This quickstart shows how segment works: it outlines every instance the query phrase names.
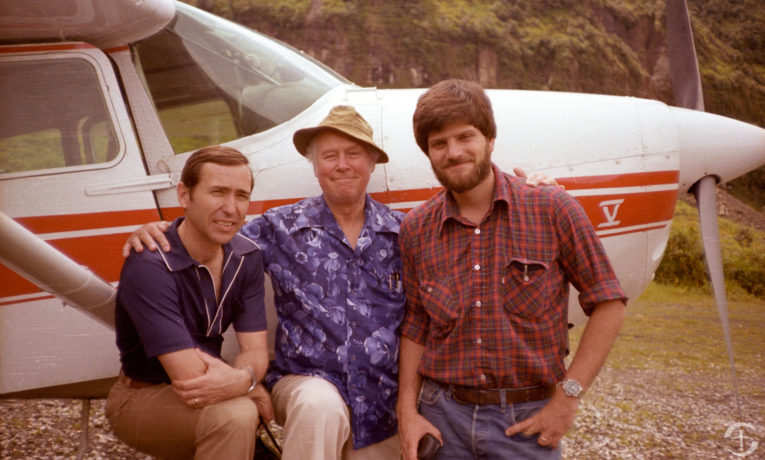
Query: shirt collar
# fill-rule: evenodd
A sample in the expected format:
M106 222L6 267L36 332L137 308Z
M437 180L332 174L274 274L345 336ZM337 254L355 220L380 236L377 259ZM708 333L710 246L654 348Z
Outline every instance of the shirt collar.
M511 195L509 183L504 179L504 174L492 161L491 165L494 175L494 189L491 207L488 212L492 212L497 202L503 201L509 205L511 202ZM452 219L462 223L463 219L461 216L455 199L450 191L444 190L442 200L443 204L441 214L439 233L443 228L445 222Z
M388 207L383 204L378 202L367 195L365 206L365 226L367 226L376 233L388 232L391 233L399 233L400 225L400 220L396 219L395 215Z
M293 230L315 227L331 228L339 227L335 218L325 200L323 194L303 201L300 205L302 214L307 218L298 218ZM364 226L370 229L376 233L385 232L399 233L400 223L394 216L393 212L383 204L376 201L367 194L365 198L365 221Z
M178 234L178 227L184 219L184 217L177 217L165 233L165 235L171 247L171 251L166 253L159 249L157 250L170 271L179 271L199 264L189 254ZM256 242L244 236L237 232L234 237L230 242L223 245L224 253L224 261L231 252L237 257L241 257L246 254L260 249Z

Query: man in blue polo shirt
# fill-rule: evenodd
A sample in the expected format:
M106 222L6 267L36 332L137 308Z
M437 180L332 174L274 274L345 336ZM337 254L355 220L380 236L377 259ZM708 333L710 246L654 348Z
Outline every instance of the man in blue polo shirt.
M185 164L177 190L179 201L186 215L174 221L166 234L172 245L172 251L131 253L122 269L115 311L117 341L123 370L107 398L106 414L117 437L138 450L163 458L207 458L252 459L260 414L254 402L256 384L262 380L268 364L262 252L256 243L237 232L244 222L253 186L253 177L246 157L230 147L212 146L193 153ZM233 323L240 352L231 365L221 360L222 334Z

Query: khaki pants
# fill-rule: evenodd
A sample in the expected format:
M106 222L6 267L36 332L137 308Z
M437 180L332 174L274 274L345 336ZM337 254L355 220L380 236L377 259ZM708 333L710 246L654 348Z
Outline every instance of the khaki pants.
M398 460L401 454L397 434L386 440L359 450L353 450L351 435L349 410L335 386L322 378L298 375L289 375L280 379L272 389L272 397L277 422L283 426L282 460Z
M181 402L170 385L162 384L139 389L132 388L119 380L111 389L106 402L105 413L117 437L135 449L160 458L173 459L243 459L251 460L253 456L259 416L255 405L249 398L242 396L201 408L192 408Z

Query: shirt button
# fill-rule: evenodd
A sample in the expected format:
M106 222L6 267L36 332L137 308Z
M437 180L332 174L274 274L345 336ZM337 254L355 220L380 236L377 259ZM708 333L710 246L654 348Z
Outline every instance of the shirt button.
M429 285L426 289L427 292L431 293L433 290L434 289L430 286Z
M473 268L476 271L480 270L480 268L481 268L479 264L475 264Z
M480 337L476 339L476 343L479 345L482 344L482 340Z
M485 375L483 374L482 373L479 377L480 381L485 382L487 379Z
M474 305L477 307L481 307L482 305L481 301L479 300L477 301L476 301Z
M481 231L479 228L476 228L474 231L474 232L476 235L480 235Z

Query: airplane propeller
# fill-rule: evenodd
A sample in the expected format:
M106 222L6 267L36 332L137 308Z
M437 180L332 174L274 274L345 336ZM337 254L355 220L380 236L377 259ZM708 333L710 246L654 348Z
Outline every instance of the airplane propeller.
M686 0L667 0L666 11L668 49L670 65L670 75L676 106L704 112L704 103L700 75L687 6ZM715 297L722 326L732 373L738 414L741 420L741 408L731 338L718 224L716 188L717 178L713 175L706 175L694 184L691 189L695 197L699 214L700 226L708 273Z

